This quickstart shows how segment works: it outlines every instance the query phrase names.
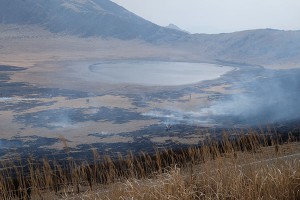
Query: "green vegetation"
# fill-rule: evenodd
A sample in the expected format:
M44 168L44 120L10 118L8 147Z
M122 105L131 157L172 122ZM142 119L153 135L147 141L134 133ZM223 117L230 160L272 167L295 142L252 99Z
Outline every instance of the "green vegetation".
M45 159L38 161L32 158L25 161L2 161L0 175L0 199L7 199L141 199L264 199L300 199L300 146L297 139L290 135L284 143L279 137L259 134L251 131L247 134L239 133L234 136L224 133L221 142L209 138L199 146L181 150L165 150L157 151L155 155L150 155L142 152L139 156L128 152L128 156L119 155L119 159L113 159L107 156L101 156L94 150L94 163L77 162L70 158L65 162L61 163Z

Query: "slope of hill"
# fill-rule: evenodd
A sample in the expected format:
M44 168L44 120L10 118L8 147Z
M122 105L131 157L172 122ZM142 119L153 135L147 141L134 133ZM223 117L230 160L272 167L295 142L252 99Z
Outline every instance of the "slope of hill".
M7 24L34 26L53 33L62 33L67 36L86 38L92 37L111 38L126 40L135 40L146 41L152 45L161 44L157 47L168 46L168 50L173 49L178 51L175 56L171 54L168 56L157 55L153 56L162 59L182 60L183 57L185 61L211 61L220 60L232 62L265 65L279 65L300 66L300 31L284 31L268 29L254 30L222 34L191 34L178 30L175 26L162 27L148 21L128 11L122 7L108 0L5 0L0 1L0 25Z
M48 29L52 32L61 32L83 36L93 36L112 37L122 39L140 39L148 41L165 40L173 40L184 36L185 34L179 31L164 28L143 19L112 2L108 0L40 0L2 0L0 4L0 22L7 24L38 24Z
M204 59L222 60L245 63L264 65L282 64L287 63L300 67L300 31L287 31L268 29L260 29L256 30L250 30L231 33L215 34L194 34L187 40L181 43L187 48L194 52L197 52Z
M183 32L188 33L188 32L180 28L174 24L170 24L167 26L165 27L167 28L179 31Z

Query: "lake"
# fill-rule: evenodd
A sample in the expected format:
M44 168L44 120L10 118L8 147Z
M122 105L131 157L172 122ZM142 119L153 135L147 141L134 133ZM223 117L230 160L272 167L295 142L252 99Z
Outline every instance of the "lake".
M161 62L139 61L135 62L132 61L128 62L106 62L90 65L90 71L97 74L96 77L100 80L107 83L120 84L129 84L151 86L172 86L185 85L195 83L206 80L210 80L218 78L224 74L234 69L233 67L204 63L171 62ZM95 74L93 77L95 78Z

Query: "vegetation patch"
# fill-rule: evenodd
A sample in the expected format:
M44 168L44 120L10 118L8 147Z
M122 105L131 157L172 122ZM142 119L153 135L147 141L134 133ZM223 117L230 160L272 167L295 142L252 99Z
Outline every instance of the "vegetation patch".
M156 153L150 154L142 152L137 156L130 152L125 156L119 155L117 160L105 155L101 155L94 149L93 154L93 161L76 160L70 157L62 161L58 161L47 159L37 160L29 157L26 161L17 159L1 161L0 182L0 194L2 199L116 199L300 199L300 150L298 138L290 134L285 141L274 134L259 134L252 132L246 133L241 133L234 137L224 133L221 141L208 138L200 145L184 149L157 149ZM67 140L62 140L65 145L68 154Z

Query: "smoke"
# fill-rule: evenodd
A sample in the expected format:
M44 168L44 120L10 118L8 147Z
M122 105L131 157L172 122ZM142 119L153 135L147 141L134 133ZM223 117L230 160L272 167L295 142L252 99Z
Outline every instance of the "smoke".
M291 70L277 70L279 71L265 70L259 74L252 74L249 76L249 80L238 81L234 83L236 87L242 88L244 92L229 95L225 95L219 100L211 101L212 105L206 108L202 108L196 109L192 112L187 112L174 109L164 110L154 110L145 114L146 115L161 119L162 121L170 123L184 123L197 125L205 123L225 127L229 126L229 127L242 125L251 126L256 126L277 123L282 123L295 120L300 120L300 69L293 69Z
M142 115L153 118L157 118L161 120L163 124L170 125L179 124L196 125L194 124L201 125L206 125L210 124L210 125L214 122L205 115L201 112L193 111L184 111L174 108L166 110L160 109L158 109L152 110Z
M299 102L300 92L300 69L296 70L276 71L267 77L261 77L251 83L247 86L245 86L247 93L232 95L227 101L218 103L211 107L212 112L218 115L227 115L235 117L239 117L240 120L250 124L283 122L293 120L300 119L300 106Z
M223 118L229 119L234 123L239 123L247 125L258 125L272 123L277 123L300 119L300 106L299 102L300 92L300 69L294 69L292 70L267 71L261 76L257 76L253 81L238 83L243 87L245 92L233 95L227 96L223 99L216 102L210 107L201 111L205 113L210 112L213 119L217 120Z

